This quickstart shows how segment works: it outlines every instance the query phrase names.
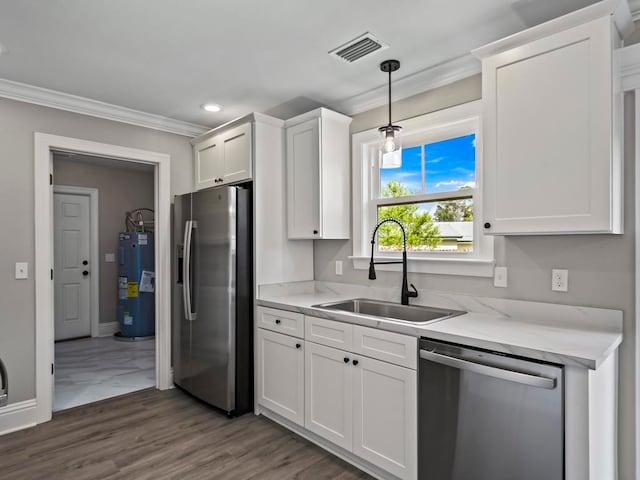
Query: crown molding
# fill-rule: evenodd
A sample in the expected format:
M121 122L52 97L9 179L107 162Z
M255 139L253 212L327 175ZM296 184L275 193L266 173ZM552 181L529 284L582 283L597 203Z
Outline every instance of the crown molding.
M461 80L481 72L481 63L471 55L466 55L436 65L405 77L393 81L393 92L394 102L423 92ZM328 107L348 115L355 115L387 104L387 84L333 104Z
M621 82L622 90L625 91L640 89L640 44L635 44L623 48L617 49L615 53L617 57L616 61L619 71Z
M210 129L203 126L169 118L103 102L87 98L0 78L0 97L62 110L152 129L189 137L195 137Z

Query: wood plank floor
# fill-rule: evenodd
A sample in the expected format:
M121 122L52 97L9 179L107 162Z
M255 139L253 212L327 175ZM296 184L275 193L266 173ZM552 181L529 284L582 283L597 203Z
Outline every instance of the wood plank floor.
M148 480L165 479L200 479L233 480L256 479L274 480L295 479L367 479L371 477L267 419L250 414L232 420L178 390L162 391L151 389L107 400L55 414L52 421L33 428L0 437L0 476L1 480L122 479Z

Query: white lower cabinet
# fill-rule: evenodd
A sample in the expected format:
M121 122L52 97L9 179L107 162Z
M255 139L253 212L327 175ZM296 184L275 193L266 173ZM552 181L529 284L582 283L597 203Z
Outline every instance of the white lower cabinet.
M258 329L258 373L257 377L258 399L259 403L286 418L300 425L304 425L304 342L296 338L262 329Z
M403 479L417 479L417 371L365 357L358 357L359 363L353 370L353 453L366 460Z
M345 449L352 450L352 367L349 355L339 350L305 341L305 427L309 430Z
M411 348L417 340L412 337L328 320L305 316L305 340L263 329L258 327L257 397L259 405L302 426L308 431L351 453L363 461L363 465L372 465L402 480L417 480L417 374ZM354 337L370 339L365 341L352 342L352 329L361 332ZM367 346L367 356L363 355L360 343Z

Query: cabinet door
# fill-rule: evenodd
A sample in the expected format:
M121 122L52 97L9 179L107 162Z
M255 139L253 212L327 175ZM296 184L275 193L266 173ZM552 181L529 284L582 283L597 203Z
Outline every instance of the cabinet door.
M195 189L201 189L219 185L221 181L215 181L222 178L223 172L223 149L220 137L216 136L208 139L194 146L195 164Z
M351 450L352 444L352 376L354 367L351 363L352 355L336 349L305 341L306 356L305 361L305 427L309 430L345 449Z
M489 57L483 61L484 143L484 232L490 234L536 234L618 232L620 213L615 204L619 202L620 190L616 185L615 177L620 177L619 158L612 154L612 61L611 20L607 17L591 22Z
M357 357L358 365L354 367L353 428L353 453L363 458L402 479L417 479L417 378L416 371L364 357Z
M287 146L287 178L288 238L293 239L308 239L317 238L321 235L319 193L320 129L320 119L316 118L288 128L286 132Z
M222 173L223 183L238 182L244 180L251 179L252 175L252 143L251 138L252 126L250 122L239 126L221 134L221 140L223 151L223 171Z
M259 404L302 426L304 425L304 364L303 341L292 337L264 330L258 328L258 400Z

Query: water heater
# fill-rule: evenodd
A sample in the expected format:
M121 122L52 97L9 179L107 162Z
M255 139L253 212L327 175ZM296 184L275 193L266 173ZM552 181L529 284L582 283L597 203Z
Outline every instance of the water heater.
M118 281L118 320L120 327L120 332L115 336L132 340L155 335L155 280L154 257L154 238L152 232L124 232L119 234L119 243L118 256L119 260Z

